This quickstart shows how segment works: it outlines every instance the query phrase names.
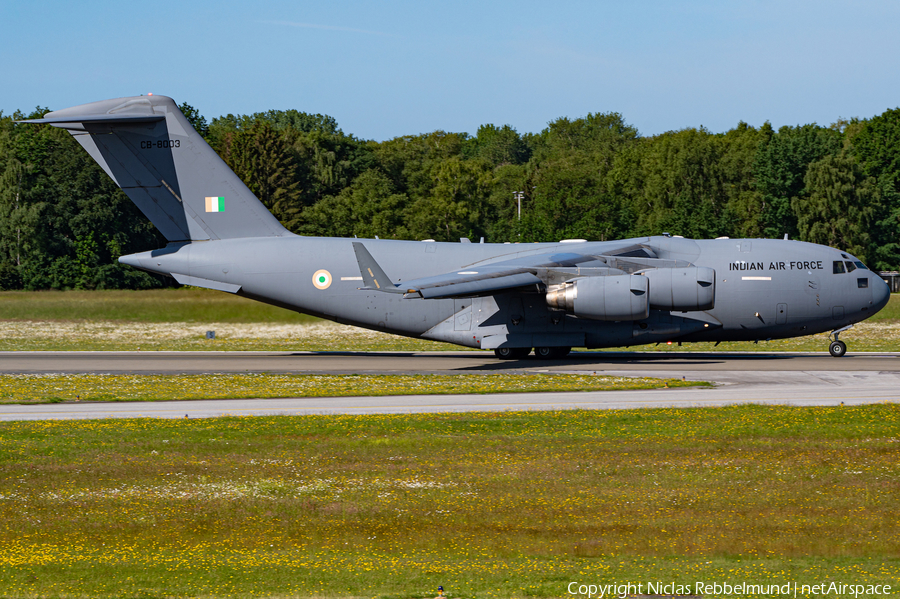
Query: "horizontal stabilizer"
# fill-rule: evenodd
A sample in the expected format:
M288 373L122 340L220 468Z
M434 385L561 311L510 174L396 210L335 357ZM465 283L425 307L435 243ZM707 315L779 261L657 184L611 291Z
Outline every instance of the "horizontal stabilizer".
M62 128L72 130L86 130L84 124L90 124L94 125L103 124L127 124L150 123L166 119L165 115L159 114L142 115L124 114L100 114L96 115L80 115L76 117L59 117L24 120L18 122L33 124L49 124Z

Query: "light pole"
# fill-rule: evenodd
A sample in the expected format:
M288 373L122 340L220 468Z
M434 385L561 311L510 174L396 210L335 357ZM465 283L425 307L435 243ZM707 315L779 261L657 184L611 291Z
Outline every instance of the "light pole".
M517 202L517 220L521 221L521 203L524 196L524 191L514 191L513 194L514 198Z

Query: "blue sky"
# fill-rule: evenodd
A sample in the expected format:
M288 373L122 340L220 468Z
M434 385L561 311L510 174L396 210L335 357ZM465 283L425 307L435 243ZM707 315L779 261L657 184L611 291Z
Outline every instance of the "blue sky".
M0 109L5 114L41 105L56 109L95 100L153 92L191 103L206 116L290 108L335 116L344 132L375 141L440 129L475 133L481 123L509 124L521 132L537 132L559 116L575 118L591 112L619 112L644 135L702 125L715 132L729 130L741 120L757 126L768 120L775 126L811 123L829 124L841 117L870 117L900 104L900 3L885 1L695 1L569 2L491 1L441 3L396 1L344 2L266 1L22 2L9 0L0 7L0 54L6 73L0 92Z

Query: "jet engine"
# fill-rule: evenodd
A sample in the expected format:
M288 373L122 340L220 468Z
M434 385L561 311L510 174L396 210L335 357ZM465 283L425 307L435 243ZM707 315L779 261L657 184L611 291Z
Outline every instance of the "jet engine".
M545 299L550 307L563 310L583 318L608 321L630 321L646 318L649 314L649 278L637 275L614 275L578 278L549 288Z
M687 311L713 310L715 301L715 269L704 267L688 267L686 268L663 268L647 270L640 273L649 280L649 303L651 309Z

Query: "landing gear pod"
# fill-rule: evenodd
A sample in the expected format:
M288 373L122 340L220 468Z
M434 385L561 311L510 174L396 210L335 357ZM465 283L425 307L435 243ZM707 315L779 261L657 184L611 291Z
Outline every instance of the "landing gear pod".
M637 275L617 275L580 278L550 287L546 296L546 301L550 307L562 310L587 319L610 321L630 321L646 318L649 314L649 280L645 277Z
M687 311L709 310L714 308L715 300L715 270L707 267L688 267L686 268L663 268L644 271L640 273L649 280L649 304L652 309Z

